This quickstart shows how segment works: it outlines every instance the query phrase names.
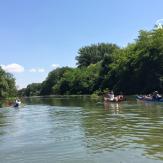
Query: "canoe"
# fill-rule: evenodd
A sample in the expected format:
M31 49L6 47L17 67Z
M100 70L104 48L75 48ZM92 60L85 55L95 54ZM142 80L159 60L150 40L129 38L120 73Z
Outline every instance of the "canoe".
M104 97L104 102L118 102L125 101L125 99L114 100L110 100L110 98L106 97Z
M136 99L143 101L152 102L163 102L163 98L159 99L154 99L146 98L143 96L138 95L137 94Z

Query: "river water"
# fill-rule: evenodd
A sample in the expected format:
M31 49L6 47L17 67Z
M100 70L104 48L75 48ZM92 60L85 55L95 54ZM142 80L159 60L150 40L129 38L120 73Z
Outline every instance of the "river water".
M0 109L0 163L77 163L110 163L143 163L147 161L149 163L159 163L163 162L163 104L153 103L145 103L137 101L133 98L128 98L128 100L119 104L111 103L103 103L102 100L94 100L85 96L82 97L68 96L59 97L29 98L23 100L23 105L19 108L13 108L2 105Z

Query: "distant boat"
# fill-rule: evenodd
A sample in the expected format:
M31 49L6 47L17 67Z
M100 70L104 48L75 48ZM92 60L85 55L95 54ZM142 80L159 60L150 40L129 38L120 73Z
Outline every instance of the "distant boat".
M163 102L163 98L157 99L147 98L143 96L139 95L137 95L136 98L137 99L141 101L154 102Z
M20 100L16 100L13 106L15 107L19 107L21 103L21 101Z
M113 100L107 97L104 97L104 101L107 102L119 102L127 100L122 96L116 96Z

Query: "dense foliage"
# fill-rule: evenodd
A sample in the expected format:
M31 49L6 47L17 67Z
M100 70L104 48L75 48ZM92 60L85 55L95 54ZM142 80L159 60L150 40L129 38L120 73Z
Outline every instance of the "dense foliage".
M98 79L99 74L99 70L100 64L92 64L85 68L77 68L71 69L65 72L61 79L62 80L59 80L57 84L53 86L53 93L56 94L89 94L93 92L98 88L96 84Z
M133 44L129 44L124 48L120 48L114 44L106 44L102 43L100 44L83 47L78 51L78 56L76 57L78 68L71 68L65 67L56 69L49 73L47 78L41 85L41 87L37 87L37 92L40 92L40 95L61 94L90 94L94 92L101 92L106 89L111 89L118 93L122 91L126 94L144 93L148 93L157 90L163 93L163 29L154 29L150 31L140 31L138 37ZM32 93L28 93L27 96L32 95Z
M24 96L36 96L40 95L41 83L33 83L31 84L30 84L26 87L28 88L24 88L18 91L19 95Z
M14 97L16 95L16 91L15 80L11 74L10 73L6 73L0 66L0 98Z
M64 74L67 70L72 69L68 67L61 67L63 68L58 68L52 71L48 74L48 76L45 81L41 84L40 95L46 95L53 94L53 88L62 78Z
M102 60L103 60L104 56L107 55L112 55L115 50L119 49L120 48L116 45L114 44L110 44L101 43L101 44L94 45L96 44L94 44L90 46L86 46L79 49L78 54L79 54L76 58L78 67L86 67L90 65L90 64L94 64Z

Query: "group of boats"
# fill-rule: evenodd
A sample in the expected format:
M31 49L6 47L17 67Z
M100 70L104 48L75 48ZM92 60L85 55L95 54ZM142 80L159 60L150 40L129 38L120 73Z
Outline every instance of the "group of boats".
M149 98L145 96L141 95L137 95L136 98L137 100L151 102L163 102L163 98L153 99L154 98Z
M154 102L163 102L163 97L157 92L159 91L155 91L151 94L147 95L136 95L136 99L141 101ZM127 99L121 94L117 96L114 96L114 94L112 90L111 92L110 92L106 95L104 97L104 102L119 102L124 101Z
M156 91L151 94L147 95L136 95L136 99L141 101L154 102L163 102L163 97ZM121 102L126 100L126 99L123 95L122 93L116 96L114 94L112 90L111 92L110 92L106 95L104 97L104 102ZM13 107L17 107L16 108L20 106L21 104L21 103L20 99L17 98L14 103L13 106Z
M138 95L136 96L137 100L151 102L163 102L163 97L157 92L159 91L155 91L151 94L145 95Z

